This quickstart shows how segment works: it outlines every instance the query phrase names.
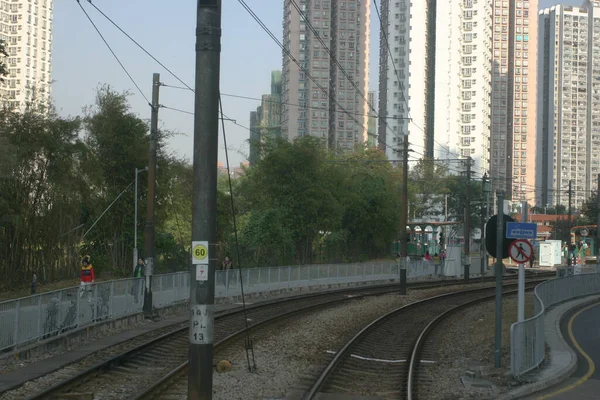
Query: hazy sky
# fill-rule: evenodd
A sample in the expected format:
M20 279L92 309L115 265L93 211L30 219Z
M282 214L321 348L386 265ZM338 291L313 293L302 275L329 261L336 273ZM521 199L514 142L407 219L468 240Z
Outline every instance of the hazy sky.
M61 115L78 115L84 106L93 104L96 86L109 83L117 91L131 91L130 102L133 110L143 119L149 119L150 108L110 53L75 0L54 0L53 75L52 95ZM97 0L93 2L151 53L193 88L194 81L196 0L170 0ZM257 97L270 91L270 70L281 69L282 52L236 0L223 0L223 29L221 63L221 93ZM83 6L134 79L147 97L151 97L152 73L159 72L163 83L174 85L180 84L131 42L85 1L81 0ZM159 115L162 127L182 133L171 139L169 144L172 151L191 160L193 140L193 116L161 108ZM245 0L269 28L281 41L283 0ZM249 131L226 121L226 131L232 165L238 165L248 154ZM259 105L258 101L245 100L222 96L224 113L248 128L249 112ZM193 112L193 92L161 87L160 105ZM371 90L377 90L378 56L379 39L376 13L372 5L370 84ZM540 0L540 9L557 3L551 0ZM225 160L221 135L219 161ZM581 5L582 1L566 0L562 3Z

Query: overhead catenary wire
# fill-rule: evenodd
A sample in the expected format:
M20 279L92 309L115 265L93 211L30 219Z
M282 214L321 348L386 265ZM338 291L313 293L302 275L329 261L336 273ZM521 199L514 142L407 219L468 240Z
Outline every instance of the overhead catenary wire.
M367 128L363 125L351 114L342 106L339 103L332 94L327 91L291 53L272 32L264 23L247 3L243 0L237 0L242 6L259 25L271 38L282 50L289 59L296 64L301 71L305 73L306 77L310 79L323 93L327 95L330 100L334 103L360 127L365 132L369 135L374 136L373 134L369 132Z
M222 131L224 144L229 188L233 227L234 227L234 235L236 250L236 258L238 265L239 278L241 290L241 294L245 324L246 338L246 356L249 370L252 371L256 370L256 363L254 355L254 350L252 344L252 339L250 335L250 327L248 321L246 305L245 300L241 261L239 243L237 231L237 220L234 200L230 167L225 127L223 110L221 97L219 94L219 108L221 116ZM251 365L249 350L252 352L252 363Z
M81 6L80 0L76 0L79 6L100 37L114 57L121 67L126 74L150 107L152 107L152 105L148 98L143 92L140 87L123 64L105 38L102 34L97 26L93 21L82 5ZM90 3L92 1L88 0Z

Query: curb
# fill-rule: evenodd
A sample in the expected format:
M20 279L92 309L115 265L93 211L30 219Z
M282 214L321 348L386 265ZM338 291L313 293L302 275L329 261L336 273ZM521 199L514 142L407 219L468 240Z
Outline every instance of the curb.
M538 381L527 384L496 397L496 400L509 400L518 399L544 390L556 385L570 377L577 369L578 361L578 355L567 342L564 338L560 328L561 322L566 314L576 308L582 308L590 304L598 302L599 298L598 295L593 295L586 299L563 309L554 322L554 327L553 331L556 332L557 340L565 347L559 351L555 349L553 354L564 353L568 354L570 358L569 363L559 370L546 378ZM552 366L553 350L552 348L549 349L550 357L550 362L549 366ZM540 368L537 373L539 374Z

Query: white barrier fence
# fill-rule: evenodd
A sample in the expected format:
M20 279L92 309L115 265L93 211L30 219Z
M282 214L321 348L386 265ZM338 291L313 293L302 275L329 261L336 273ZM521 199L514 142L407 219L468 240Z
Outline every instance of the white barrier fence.
M80 328L100 321L113 319L142 312L144 297L144 280L132 278L99 283L87 286L84 291L78 286L8 301L0 302L0 351L19 348L37 341L61 335L76 328ZM245 294L276 291L284 289L319 287L325 285L366 282L380 283L399 280L399 266L394 261L349 264L333 264L260 268L251 268L240 270L216 271L215 282L215 297L223 298L241 295L240 276L243 281ZM153 308L162 308L187 301L190 294L190 276L188 271L168 274L156 275L152 277ZM407 280L413 280L442 274L443 268L430 262L418 260L410 262L407 269Z
M393 281L399 279L399 266L394 262L381 262L379 263L332 264L301 266L291 266L256 268L224 270L216 270L215 283L215 298L222 298L241 296L242 290L240 276L243 281L244 294L262 293L297 288L306 288L334 284ZM152 280L153 307L160 308L188 300L190 292L189 272L180 272L154 276ZM428 261L411 261L407 271L407 279L411 280L442 274L442 268Z
M0 302L0 351L11 348L18 348L31 343L59 335L79 327L84 327L99 321L112 319L141 312L143 303L144 289L143 279L136 279L130 278L99 283L82 287L73 287L8 301Z
M541 283L534 289L535 315L531 318L512 324L511 329L510 347L511 355L511 371L514 376L520 376L539 366L545 358L545 313L548 308L557 304L580 297L600 293L600 274L596 273L572 275L554 279Z

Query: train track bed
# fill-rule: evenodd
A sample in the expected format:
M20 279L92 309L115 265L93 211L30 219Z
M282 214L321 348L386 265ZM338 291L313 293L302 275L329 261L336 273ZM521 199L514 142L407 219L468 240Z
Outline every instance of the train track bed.
M425 351L434 354L437 361L435 365L427 366L427 371L421 371L431 383L428 393L423 398L434 400L455 399L489 399L494 398L520 384L510 376L510 325L517 320L517 295L503 296L502 353L502 366L498 369L494 368L494 343L495 305L494 301L487 301L454 314L454 318L445 320L438 325L425 344ZM533 292L527 292L525 297L526 301L525 314L526 318L533 316ZM463 380L468 383L473 379L480 379L487 382L476 381L485 385L489 383L491 387L465 387Z
M215 349L215 361L226 359L231 361L234 367L232 372L225 374L214 374L214 400L222 399L241 398L248 399L281 398L299 381L312 379L332 357L331 351L337 349L351 336L368 322L377 317L401 306L424 298L483 285L461 285L426 290L412 291L406 297L395 294L361 299L356 301L342 304L264 327L257 331L254 344L258 371L254 373L247 372L245 351L241 342L232 342L223 347ZM140 398L149 399L186 399L187 373L183 368L180 373L174 375L156 390ZM487 283L482 286L491 285Z
M142 351L128 355L126 366L118 357L109 365L93 369L95 372L87 373L89 363L78 362L49 374L39 379L28 382L20 388L0 395L0 399L12 399L31 398L37 392L42 399L50 396L48 389L61 383L65 383L74 377L81 376L72 382L64 385L64 389L72 393L94 393L96 399L105 398L124 398L131 394L152 383L187 358L187 328L178 335L173 335L165 339L162 344L150 346ZM271 302L269 307L259 307L249 312L248 317L254 323L287 310L298 308L300 303L304 306L316 305L334 300L346 299L350 296L357 295L361 292L379 293L391 290L390 286L377 288L363 288L359 290L339 291L335 293L312 295L286 302ZM230 317L220 318L217 324L217 336L230 334L239 330L243 325L243 318L240 314Z

